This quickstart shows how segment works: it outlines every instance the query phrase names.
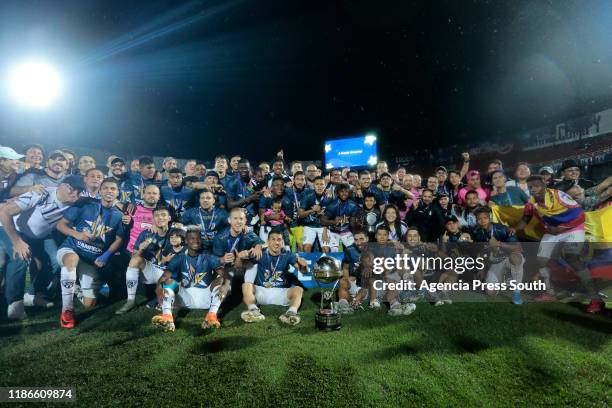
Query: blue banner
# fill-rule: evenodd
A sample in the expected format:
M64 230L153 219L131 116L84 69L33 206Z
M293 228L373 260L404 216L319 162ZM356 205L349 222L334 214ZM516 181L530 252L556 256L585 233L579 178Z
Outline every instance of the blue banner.
M315 263L320 257L325 256L330 256L337 259L341 266L344 254L343 252L323 253L319 252L307 253L299 252L298 255L302 258L306 260L308 264L308 274L303 274L291 266L290 267L290 271L296 275L306 288L314 288L318 287L316 282L313 280L312 273ZM322 285L325 286L332 286L330 285Z

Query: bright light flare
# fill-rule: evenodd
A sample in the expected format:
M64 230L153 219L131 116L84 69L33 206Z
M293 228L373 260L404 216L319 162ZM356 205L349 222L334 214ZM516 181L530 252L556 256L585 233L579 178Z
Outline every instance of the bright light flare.
M10 71L8 79L9 87L18 104L29 107L42 108L48 107L57 97L60 91L61 85L61 81L58 72L49 64L37 62L29 62L17 65Z

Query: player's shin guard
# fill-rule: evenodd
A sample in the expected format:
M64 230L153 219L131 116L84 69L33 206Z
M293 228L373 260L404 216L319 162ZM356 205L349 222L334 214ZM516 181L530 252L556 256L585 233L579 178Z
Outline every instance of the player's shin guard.
M66 267L62 267L60 274L61 289L62 299L62 311L69 310L73 310L73 302L76 279L76 268L69 269Z
M126 273L127 300L135 300L137 288L138 287L139 269L132 267L128 267Z
M164 292L162 304L162 314L166 315L172 315L172 312L175 298L175 294L174 289L170 288L163 288Z
M219 296L219 286L215 286L212 290L211 299L211 305L209 311L211 313L217 313L221 304L221 300Z

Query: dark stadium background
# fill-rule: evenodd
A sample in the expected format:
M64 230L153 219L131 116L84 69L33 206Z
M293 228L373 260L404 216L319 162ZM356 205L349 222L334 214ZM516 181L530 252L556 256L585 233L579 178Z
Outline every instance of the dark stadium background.
M522 130L557 123L566 119L602 110L611 104L612 60L609 48L611 7L604 1L513 2L401 1L378 2L360 1L194 1L190 2L162 1L52 1L3 1L0 19L0 49L6 61L33 50L50 56L63 70L70 87L61 104L48 112L22 112L5 106L0 114L0 137L5 144L18 145L33 141L69 146L84 145L134 157L141 154L210 157L217 153L248 153L252 160L269 159L273 152L283 146L289 159L322 159L322 140L373 131L379 134L383 157L416 149L508 139ZM137 30L149 26L153 35L143 41ZM129 45L107 52L115 39Z

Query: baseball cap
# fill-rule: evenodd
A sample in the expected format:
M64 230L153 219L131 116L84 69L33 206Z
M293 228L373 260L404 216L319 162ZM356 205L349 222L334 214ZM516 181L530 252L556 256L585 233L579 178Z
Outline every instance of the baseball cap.
M446 173L448 172L446 168L447 167L442 166L438 166L437 168L436 166L435 172L439 171L440 170L444 171Z
M62 183L68 184L70 186L74 189L81 191L84 191L86 187L85 186L82 176L78 175L72 175L65 177L62 181Z
M66 159L66 157L63 151L59 150L54 150L49 154L48 158L51 159L54 157L59 155L65 159Z
M18 160L24 157L24 155L20 154L19 154L13 149L7 146L0 146L0 158L8 159L13 160Z
M111 166L117 163L120 163L125 164L125 160L124 159L120 157L117 157L113 159L110 164L111 164Z
M214 176L215 177L218 179L219 179L219 174L215 171L209 171L206 173L206 177Z
M387 177L392 178L391 174L387 172L383 173L380 176L380 178Z
M541 175L541 174L545 173L552 174L550 175L554 174L554 172L553 168L549 166L545 166L540 169L538 173Z

